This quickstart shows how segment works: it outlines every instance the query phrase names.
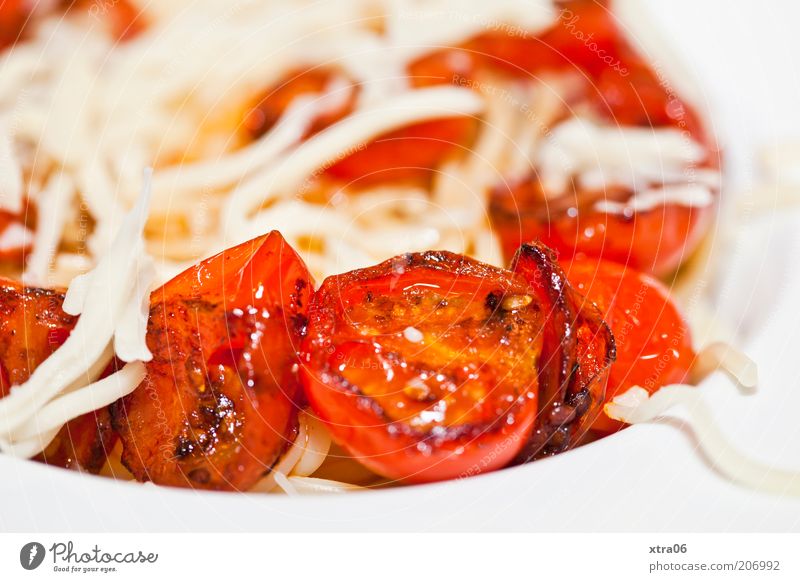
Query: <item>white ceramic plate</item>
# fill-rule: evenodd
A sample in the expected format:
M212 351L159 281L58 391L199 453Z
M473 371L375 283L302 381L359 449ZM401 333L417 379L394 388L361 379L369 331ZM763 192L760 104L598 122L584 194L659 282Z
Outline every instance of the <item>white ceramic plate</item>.
M631 428L609 438L555 458L462 481L346 495L292 498L273 495L208 493L110 481L0 456L0 531L228 531L283 530L728 531L800 531L800 501L744 490L714 472L699 454L691 434L676 421ZM761 387L757 395L743 396L718 374L701 387L724 430L738 447L764 462L800 470L800 261L800 211L787 208L761 214L745 208L742 225L717 238L728 245L720 261L721 277L707 283L715 298L715 319L731 327L741 339L739 345L760 364ZM790 137L800 142L800 80L790 61L796 56L795 27L800 18L800 6L793 0L758 1L678 0L668 2L646 1L676 49L699 79L726 155L729 197L758 185L756 151Z

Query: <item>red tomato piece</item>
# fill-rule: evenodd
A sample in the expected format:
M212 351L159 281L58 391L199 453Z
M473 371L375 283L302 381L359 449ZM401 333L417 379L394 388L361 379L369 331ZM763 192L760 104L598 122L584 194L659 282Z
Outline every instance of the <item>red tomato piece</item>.
M25 382L39 365L65 342L78 319L63 312L61 306L65 295L61 291L22 287L19 283L3 280L0 284L0 360L0 398L6 396L10 387ZM53 465L92 472L98 472L104 464L107 455L117 438L111 429L108 412L103 409L78 417L65 425L46 449L35 459Z
M30 3L25 0L6 0L0 3L0 50L15 43L20 36L31 13Z
M354 188L395 181L423 181L429 179L433 170L473 139L476 125L475 120L464 118L434 120L420 123L387 133L364 145L346 157L327 168L326 175L335 180L347 183ZM258 137L274 126L283 115L294 100L305 95L322 94L338 73L325 69L312 69L295 73L277 87L269 91L245 117L244 126L251 137ZM357 87L353 86L341 105L315 119L306 135L308 137L339 121L353 110L358 93Z
M614 334L617 348L617 360L611 367L606 392L606 401L636 385L644 388L652 394L664 385L685 382L695 357L690 330L679 310L671 300L667 289L658 281L640 272L613 263L578 260L564 264L570 282L590 301L597 305ZM592 425L593 429L608 433L620 429L623 424L600 414Z
M535 420L538 403L537 363L541 347L541 313L528 295L526 283L512 274L445 251L401 256L371 268L327 278L315 295L309 315L309 334L303 349L303 379L308 399L315 412L327 423L335 440L369 468L389 478L414 482L436 481L491 470L509 464L523 445ZM519 300L519 308L502 308L508 298Z
M105 5L100 4L95 1L89 7L90 15L96 7L101 6L101 10L107 11L104 15L110 23L113 36L119 41L125 41L133 39L146 29L147 25L144 13L126 0L115 0L111 3L106 2Z
M483 66L505 70L513 75L526 77L548 71L582 71L590 77L609 67L624 67L619 62L618 48L620 37L613 15L605 3L594 0L574 0L564 3L557 22L549 29L539 34L508 34L504 31L490 32L471 40L466 46L482 57Z
M356 187L361 187L380 183L404 181L424 181L430 178L432 172L450 157L454 155L473 140L477 125L476 120L464 117L443 119L415 124L383 135L369 143L361 150L357 151L330 167L327 171L328 175Z
M504 253L509 256L521 243L532 240L540 240L566 257L605 259L659 276L667 275L675 270L693 254L713 223L717 207L689 207L676 204L664 204L650 210L634 212L631 216L601 212L592 207L598 199L626 199L633 195L629 190L610 188L605 192L590 192L578 191L555 200L547 200L533 177L531 180L496 189L491 194L490 211L494 228L499 235Z
M586 302L583 296L573 288L560 267L552 250L540 243L523 244L512 261L511 269L526 280L545 317L545 322L542 329L543 343L539 369L540 399L540 411L535 432L518 459L524 461L561 452L579 442L588 430L588 419L596 417L604 400L604 389L609 369L616 358L615 339L596 306Z
M113 424L123 443L122 461L138 480L149 480L158 484L220 490L248 490L266 473L294 438L300 394L296 365L300 339L304 333L312 280L304 263L276 231L215 255L182 273L152 294L147 342L154 359L147 364L147 378L137 390L111 407Z
M548 383L563 380L563 393L584 393L574 385L575 373L561 379L544 351L564 338L548 312L549 296L523 276L444 251L403 255L379 265L328 278L316 294L309 315L309 334L303 346L303 382L311 407L329 426L335 440L368 468L390 478L410 482L424 482L448 479L494 470L513 462L552 451L554 433L562 429L557 447L566 449L570 426L589 408L588 398L578 405L574 400L559 406L543 399L562 392ZM529 440L542 410L547 418L533 436L539 446L532 450ZM569 344L570 355L574 359L577 346Z
M36 460L52 465L75 470L97 473L102 469L109 453L114 447L118 437L111 427L111 418L107 407L96 411L85 414L65 424L54 439L43 452L35 457Z
M25 382L37 367L65 341L78 318L67 314L61 309L65 293L60 291L26 287L17 282L0 278L0 351L0 359L5 372L0 396L5 396L10 385L17 385Z
M296 72L288 75L287 80L269 91L259 99L258 103L245 115L244 127L251 137L255 138L259 137L274 127L295 99L303 96L322 95L334 78L335 73L330 70L321 68L316 68ZM335 123L352 111L357 94L357 87L353 86L350 90L349 94L342 102L341 106L326 112L314 120L305 137L316 133Z
M409 66L409 74L417 85L444 83L468 86L475 80L486 80L486 73L502 72L519 81L534 81L549 73L577 73L584 83L570 107L592 109L612 124L649 127L672 126L707 148L709 155L701 168L716 169L715 148L696 112L679 98L636 52L622 32L608 3L594 0L575 0L562 3L558 21L552 28L538 35L491 32L472 39L463 46L435 52ZM592 208L593 202L602 197L628 199L633 193L629 191L590 192L579 191L556 201L542 194L535 173L521 182L495 188L491 197L492 220L508 258L525 242L539 240L567 256L604 258L659 275L669 274L691 255L710 228L716 208L689 208L671 204L626 216L599 213Z

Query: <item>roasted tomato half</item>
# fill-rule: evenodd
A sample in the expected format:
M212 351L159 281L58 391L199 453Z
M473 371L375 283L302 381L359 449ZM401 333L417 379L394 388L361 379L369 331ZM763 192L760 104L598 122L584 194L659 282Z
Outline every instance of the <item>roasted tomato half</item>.
M11 386L24 383L41 363L65 342L78 319L62 311L64 295L62 291L25 287L10 280L1 280L0 285L0 388L0 397L6 397ZM35 459L51 464L73 469L96 472L101 469L116 438L110 426L110 418L106 408L74 419L65 425L46 449Z
M558 417L550 402L542 402L542 396L551 394L549 362L542 359L552 340L565 330L552 329L548 305L540 301L537 290L523 276L447 252L402 255L379 265L326 279L316 294L309 315L309 333L303 348L303 381L310 404L329 427L335 440L366 466L386 477L409 482L426 482L466 476L503 467L527 450L540 410ZM559 417L559 427L573 423L585 410L576 408L568 415ZM541 453L551 442L544 438L535 453ZM571 385L575 376L571 371L564 385Z
M596 209L594 205L601 200L626 200L635 195L630 189L614 188L590 192L576 188L567 194L555 199L548 199L534 176L527 180L497 188L492 192L490 208L493 226L500 237L504 253L509 254L524 241L540 240L566 257L612 261L642 271L659 276L668 276L691 256L712 226L716 212L716 205L694 207L671 203L661 204L651 209L626 213L610 213Z
M138 480L149 480L158 484L220 490L247 490L267 472L295 436L300 393L297 375L297 351L306 326L306 313L313 282L304 263L276 231L204 260L152 293L147 340L154 359L147 364L147 376L141 386L129 396L112 405L112 420L124 446L122 460Z
M559 17L551 28L537 35L510 35L503 32L487 32L462 45L429 54L410 65L409 74L417 85L449 83L465 86L495 86L498 73L517 83L546 83L549 76L569 76L571 88L563 97L563 112L543 122L544 141L551 140L557 125L578 111L605 127L673 128L708 152L705 158L692 163L683 170L685 181L678 180L679 185L694 184L695 176L719 171L719 154L699 115L630 45L608 1L574 0L560 3ZM578 176L572 176L574 184L564 192L544 192L536 170L526 176L512 176L495 187L490 194L490 209L493 225L501 240L505 255L511 258L522 243L540 240L563 255L611 260L659 276L668 275L689 258L708 232L716 215L716 204L682 205L673 200L639 209L632 205L617 213L598 210L595 205L600 200L617 204L629 201L636 192L629 186L610 184L605 188L593 189L579 184ZM636 187L641 190L662 186L659 181L640 179ZM712 187L710 193L716 198L718 187Z
M658 281L637 271L610 262L575 261L563 264L570 281L576 289L599 308L616 338L617 358L610 371L606 391L606 401L636 385L644 388L652 394L664 385L685 382L695 358L689 328L678 309L670 299L668 290ZM612 432L621 428L623 424L600 414L592 424L593 429L603 432Z

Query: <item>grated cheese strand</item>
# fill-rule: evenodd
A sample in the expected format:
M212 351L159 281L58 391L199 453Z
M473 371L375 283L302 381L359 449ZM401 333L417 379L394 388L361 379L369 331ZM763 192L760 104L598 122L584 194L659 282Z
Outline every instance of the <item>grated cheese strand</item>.
M226 204L226 227L235 232L253 209L264 200L264 192L279 191L289 191L298 186L318 169L343 157L349 151L353 151L383 134L415 123L449 117L470 116L479 114L483 108L482 99L469 90L449 87L433 87L404 93L390 100L358 111L317 135L315 139L305 141L290 153L234 190Z
M677 129L666 128L613 127L599 124L588 118L574 117L559 124L539 151L540 176L544 189L557 195L566 192L572 176L586 174L591 178L587 181L595 188L602 188L610 184L618 184L634 188L647 186L650 181L660 181L663 175L680 173L703 161L707 154L704 148L696 142L688 139Z
M280 489L289 496L291 497L299 495L298 491L289 480L285 474L281 472L277 471L273 471L274 478L275 482Z
M255 169L271 162L279 155L300 141L316 117L327 109L331 100L331 92L313 97L300 97L292 102L275 127L252 143L220 159L190 163L164 169L155 174L153 188L157 194L167 194L183 191L194 193L199 190L223 188L241 180ZM165 203L169 201L169 197L157 197ZM339 90L337 85L334 90Z
M63 172L58 172L51 177L46 186L37 198L39 213L32 252L26 263L26 269L22 277L25 284L32 286L48 286L48 272L55 258L67 219L70 204L74 201L75 188L70 176Z
M102 408L131 393L144 379L146 372L145 364L138 362L133 362L126 365L119 371L75 391L59 397L52 400L39 411L33 419L15 431L15 437L21 441L37 438L42 434L58 430L69 421L85 414Z
M755 390L758 384L758 369L756 363L746 355L725 342L714 342L701 350L696 358L691 371L692 382L696 384L700 382L717 370L722 371L741 388L748 391Z
M151 172L146 172L142 194L133 209L126 217L109 251L92 271L77 279L77 284L68 288L64 310L74 315L81 315L67 340L36 369L24 384L12 387L9 394L0 401L0 436L3 440L3 451L13 453L16 449L12 446L14 433L37 416L47 404L57 397L71 391L87 371L97 367L99 361L105 357L109 346L116 335L124 336L125 353L119 355L123 360L137 354L143 360L151 358L147 347L143 328L137 318L124 316L129 309L142 310L143 297L149 296L147 281L141 270L149 264L149 258L145 257L142 235L150 199ZM136 328L126 330L123 325ZM131 301L135 307L129 308Z
M366 488L349 483L312 477L290 476L286 480L284 486L291 486L293 495L302 494L338 494L361 491L365 491Z
M283 486L279 483L280 476L299 476L304 477L313 474L321 465L327 456L332 442L329 433L322 423L309 412L301 411L298 418L299 427L297 437L290 448L272 468L268 474L251 488L251 492L271 492Z
M0 208L14 214L22 213L24 196L23 187L23 178L22 169L15 151L14 137L6 120L0 119Z

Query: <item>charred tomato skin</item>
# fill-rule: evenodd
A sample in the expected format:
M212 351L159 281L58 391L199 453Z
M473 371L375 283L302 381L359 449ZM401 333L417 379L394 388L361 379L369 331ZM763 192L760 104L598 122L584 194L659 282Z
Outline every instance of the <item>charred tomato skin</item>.
M62 309L64 291L56 290L27 287L10 280L0 280L0 398L7 396L11 386L24 383L41 363L66 341L78 318L65 313ZM108 454L116 440L116 436L112 430L107 410L102 409L81 416L67 423L43 452L36 456L34 460L66 468L97 473L102 467Z
M580 443L598 414L604 401L606 383L610 369L617 356L615 339L598 308L582 296L570 283L557 261L557 254L541 242L522 244L512 261L511 270L526 280L532 294L541 306L546 319L543 325L543 343L539 369L540 408L535 431L517 458L517 462L526 462L541 457L560 453Z
M111 406L113 423L123 443L122 461L137 479L167 485L219 490L248 490L266 473L294 438L301 399L297 372L297 350L306 325L306 312L313 283L304 263L276 231L213 256L182 273L152 294L147 341L154 358L147 365L147 376L138 390Z
M504 467L514 458L530 436L538 410L536 366L541 343L538 333L541 316L537 305L526 298L527 284L512 273L446 251L402 255L379 265L327 278L315 295L309 314L309 333L303 345L301 377L310 406L329 428L335 440L368 468L391 479L414 483L453 479ZM516 307L505 304L508 298L519 303Z

